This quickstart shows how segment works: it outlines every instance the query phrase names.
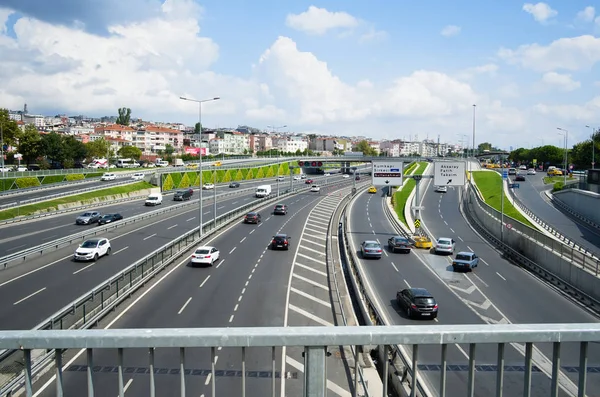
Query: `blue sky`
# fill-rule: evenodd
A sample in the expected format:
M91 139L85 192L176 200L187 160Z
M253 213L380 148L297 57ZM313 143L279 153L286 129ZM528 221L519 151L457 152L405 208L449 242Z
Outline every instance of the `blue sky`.
M0 86L0 107L18 109L26 101L31 112L47 114L62 113L96 116L115 114L118 107L131 106L134 115L148 120L196 122L198 108L177 98L182 95L204 99L218 95L224 99L203 106L203 123L206 127L245 124L261 127L287 124L291 131L366 136L378 139L441 137L442 141L457 142L462 134L471 134L473 104L477 104L477 142L489 141L501 147L536 146L545 143L560 143L556 127L569 128L572 144L590 134L585 124L600 127L600 8L587 1L528 3L520 1L361 1L280 2L276 1L102 0L88 3L75 0L0 0L0 22L5 26L0 37L0 52L9 55L0 77L8 83Z

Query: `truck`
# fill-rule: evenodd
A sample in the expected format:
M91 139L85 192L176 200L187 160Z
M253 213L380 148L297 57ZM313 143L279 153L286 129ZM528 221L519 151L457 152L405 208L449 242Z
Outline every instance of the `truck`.
M108 160L103 158L98 158L100 159L94 159L88 166L88 168L92 168L95 169L101 168L108 169L109 167Z
M271 193L271 185L259 185L261 186L257 186L255 191L255 195L257 198L261 198L268 197Z
M186 165L184 164L183 160L178 158L179 159L174 159L174 161L173 166L176 167L182 167Z
M158 167L167 167L169 166L169 162L161 158L157 158L155 161L155 165Z

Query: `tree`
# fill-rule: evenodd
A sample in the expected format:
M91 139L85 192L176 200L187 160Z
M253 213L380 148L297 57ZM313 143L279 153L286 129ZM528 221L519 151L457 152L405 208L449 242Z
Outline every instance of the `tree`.
M25 130L18 135L18 152L23 155L24 160L27 165L31 164L34 161L42 154L41 137L39 133L34 125L29 124L25 126Z
M87 154L89 157L102 158L106 157L109 150L109 142L102 138L98 140L91 141L86 144Z
M122 125L129 125L130 123L131 110L132 109L123 107L118 109L118 116L116 122L117 124Z
M369 145L369 144L366 140L362 140L357 144L356 149L357 150L353 150L357 152L361 152L366 156L377 156L377 151Z
M84 144L73 136L68 135L62 136L65 158L63 164L66 168L70 168L77 162L81 161L87 157L87 148L85 144Z
M201 123L197 122L195 125L194 132L195 130L195 134L200 134L202 131L202 127Z
M129 146L124 146L119 149L118 154L120 157L125 158L131 158L137 160L141 159L142 151L138 147L127 145Z
M168 144L165 145L165 150L164 150L167 156L171 156L175 151L175 149L172 145Z
M43 135L41 138L41 145L43 154L52 162L63 164L66 154L65 148L63 145L63 140L61 136L55 132L51 132L50 134Z
M488 142L483 142L485 143L480 143L478 146L478 152L482 153L485 150L492 150L492 144Z
M12 145L16 143L16 140L21 130L20 129L15 120L10 120L8 109L0 109L0 127L2 128L3 142L4 145Z

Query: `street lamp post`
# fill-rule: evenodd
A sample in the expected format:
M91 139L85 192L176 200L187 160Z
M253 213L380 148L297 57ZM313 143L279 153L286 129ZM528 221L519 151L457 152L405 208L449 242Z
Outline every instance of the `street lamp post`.
M202 131L201 107L202 103L206 102L215 101L220 99L220 97L216 97L208 99L201 100L191 99L193 98L180 97L181 100L187 101L194 102L198 104L198 121L200 129L199 134L200 147L199 158L199 237L202 238L203 226L202 228L203 223L202 204L202 198L203 194L202 189L202 141L201 137Z
M472 130L472 156L475 157L475 143L476 123L476 104L473 104L473 111Z
M557 126L557 130L564 132L564 151L565 149L564 156L564 179L563 186L567 185L566 184L568 168L568 153L567 149L568 141L568 130L558 127ZM561 135L563 135L562 132Z
M214 226L216 230L217 224L217 174L217 166L216 164L212 167L214 168L214 172L213 185L214 185L213 190L213 198L214 204L213 202L214 222Z
M291 165L290 167L289 165L290 175L290 193L293 193L293 170L298 167Z
M594 130L593 128L588 125L585 126L588 128L592 128L591 142L592 144L592 159L591 166L592 164L592 169L595 169L595 134L599 132L600 132L600 127L598 130Z

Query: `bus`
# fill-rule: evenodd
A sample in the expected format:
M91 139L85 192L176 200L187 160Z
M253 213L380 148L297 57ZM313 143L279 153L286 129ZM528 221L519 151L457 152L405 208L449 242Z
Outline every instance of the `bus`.
M139 165L135 160L128 158L124 158L126 159L118 159L116 165L119 168L134 168L139 167Z

